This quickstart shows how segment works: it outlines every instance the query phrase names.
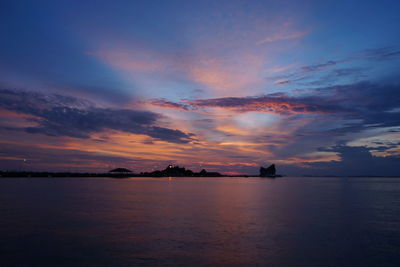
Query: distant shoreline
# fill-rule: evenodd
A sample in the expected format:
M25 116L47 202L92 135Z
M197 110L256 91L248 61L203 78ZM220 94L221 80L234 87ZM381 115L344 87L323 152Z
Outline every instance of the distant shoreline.
M234 177L245 177L252 178L256 177L265 178L258 175L226 175L222 174L219 176L195 175L189 176L158 176L146 174L126 173L90 173L86 172L82 173L60 172L26 172L4 171L0 171L0 178L136 178L144 177L153 178L166 178L170 177L177 178L197 178L206 177L211 178ZM344 177L353 178L400 178L400 176L385 176L363 175L350 176L330 175L302 175L300 176L282 176L284 177L295 178L293 177L300 178L346 178Z
M144 173L140 174L134 173L87 173L89 172L82 173L60 172L28 172L0 171L0 178L69 178L67 177L76 178L119 178L142 177L152 177L156 178L175 177L212 177L216 178L221 177L260 177L256 175L224 175L222 174L218 176L212 175L201 175L195 174L190 176L184 175L180 176L152 175Z

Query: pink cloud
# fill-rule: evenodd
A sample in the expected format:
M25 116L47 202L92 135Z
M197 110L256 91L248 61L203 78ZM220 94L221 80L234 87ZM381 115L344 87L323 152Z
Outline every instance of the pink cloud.
M208 58L207 55L200 56L200 59L196 61L196 64L188 65L188 74L193 81L203 85L211 90L212 95L217 96L235 95L239 96L243 95L243 89L256 88L263 82L262 73L262 67L266 60L263 54L258 54L253 51L251 52L244 52L228 57L224 57Z

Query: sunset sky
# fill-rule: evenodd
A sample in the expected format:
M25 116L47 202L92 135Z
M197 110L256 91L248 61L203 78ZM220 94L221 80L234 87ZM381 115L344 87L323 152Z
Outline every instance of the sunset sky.
M165 168L169 163L198 171L203 168L228 174L257 174L259 167L275 163L279 173L290 175L318 174L353 175L400 175L400 1L395 1L196 1L0 1L0 170L105 171L117 167L125 167L137 172Z

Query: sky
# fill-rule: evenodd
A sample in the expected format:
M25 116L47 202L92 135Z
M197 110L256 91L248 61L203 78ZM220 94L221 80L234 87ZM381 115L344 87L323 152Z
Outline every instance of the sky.
M260 167L276 163L278 173L289 175L400 175L400 28L400 1L235 1L0 1L0 170L35 171L105 171L117 167L125 167L137 172L164 169L169 163L198 171L202 169L230 174L257 174Z

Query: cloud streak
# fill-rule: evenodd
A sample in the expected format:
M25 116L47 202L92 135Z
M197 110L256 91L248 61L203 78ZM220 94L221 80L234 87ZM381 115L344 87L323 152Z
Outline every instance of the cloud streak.
M157 106L165 108L177 109L178 110L183 110L187 111L191 109L191 107L189 107L189 105L182 103L177 103L165 100L166 99L161 99L157 100L154 100L149 103L152 105Z
M365 82L338 86L326 87L322 87L314 89L304 90L303 94L299 96L291 96L282 92L262 96L230 97L193 100L184 100L179 103L163 100L158 100L150 101L151 105L188 111L193 111L208 108L221 108L243 113L248 112L271 113L285 115L302 114L313 113L317 114L336 113L342 113L347 118L362 118L371 123L383 123L398 117L398 112L392 112L399 108L400 98L399 93L400 89L398 85L381 85Z
M257 45L274 42L300 38L308 34L308 31L297 31L299 32L285 33L280 33L269 36L256 42Z
M303 90L301 95L295 96L291 96L283 92L279 92L262 96L232 97L191 100L184 99L179 103L174 102L163 99L150 101L150 104L161 107L170 108L188 111L198 110L202 108L220 108L227 109L239 112L249 112L272 113L286 115L308 113L341 113L350 118L368 118L368 122L384 122L393 117L397 118L400 105L400 88L398 84L388 85L383 85L366 82L361 82L352 84Z
M267 96L249 97L231 97L211 99L206 99L191 101L188 103L195 108L204 108L215 107L228 109L240 112L251 112L272 113L286 115L308 113L327 113L336 110L336 106L333 105L324 100L324 104L319 103L312 97L306 97L300 98L290 97L286 95L265 95Z
M122 109L115 109L98 107L85 100L76 98L58 95L46 95L39 93L0 89L0 107L7 110L22 114L33 115L27 120L36 124L36 126L23 128L29 133L38 133L53 136L66 136L78 138L89 138L91 134L107 130L114 130L145 135L168 142L179 143L185 143L190 142L192 134L188 134L178 130L161 127L157 125L157 122L162 116L156 113L145 111Z
M400 56L400 50L396 47L382 47L380 48L362 50L341 58L333 59L314 64L306 65L299 67L296 71L289 73L267 78L269 80L275 81L274 84L279 85L297 84L302 85L320 85L328 82L332 82L332 76L337 80L344 76L354 76L354 78L362 76L368 77L359 72L362 70L367 70L372 68L372 66L366 67L357 67L351 66L338 69L333 69L348 63L358 64L367 62L371 63L394 60ZM326 71L331 71L330 75L321 77L317 76ZM312 81L319 77L319 81Z

